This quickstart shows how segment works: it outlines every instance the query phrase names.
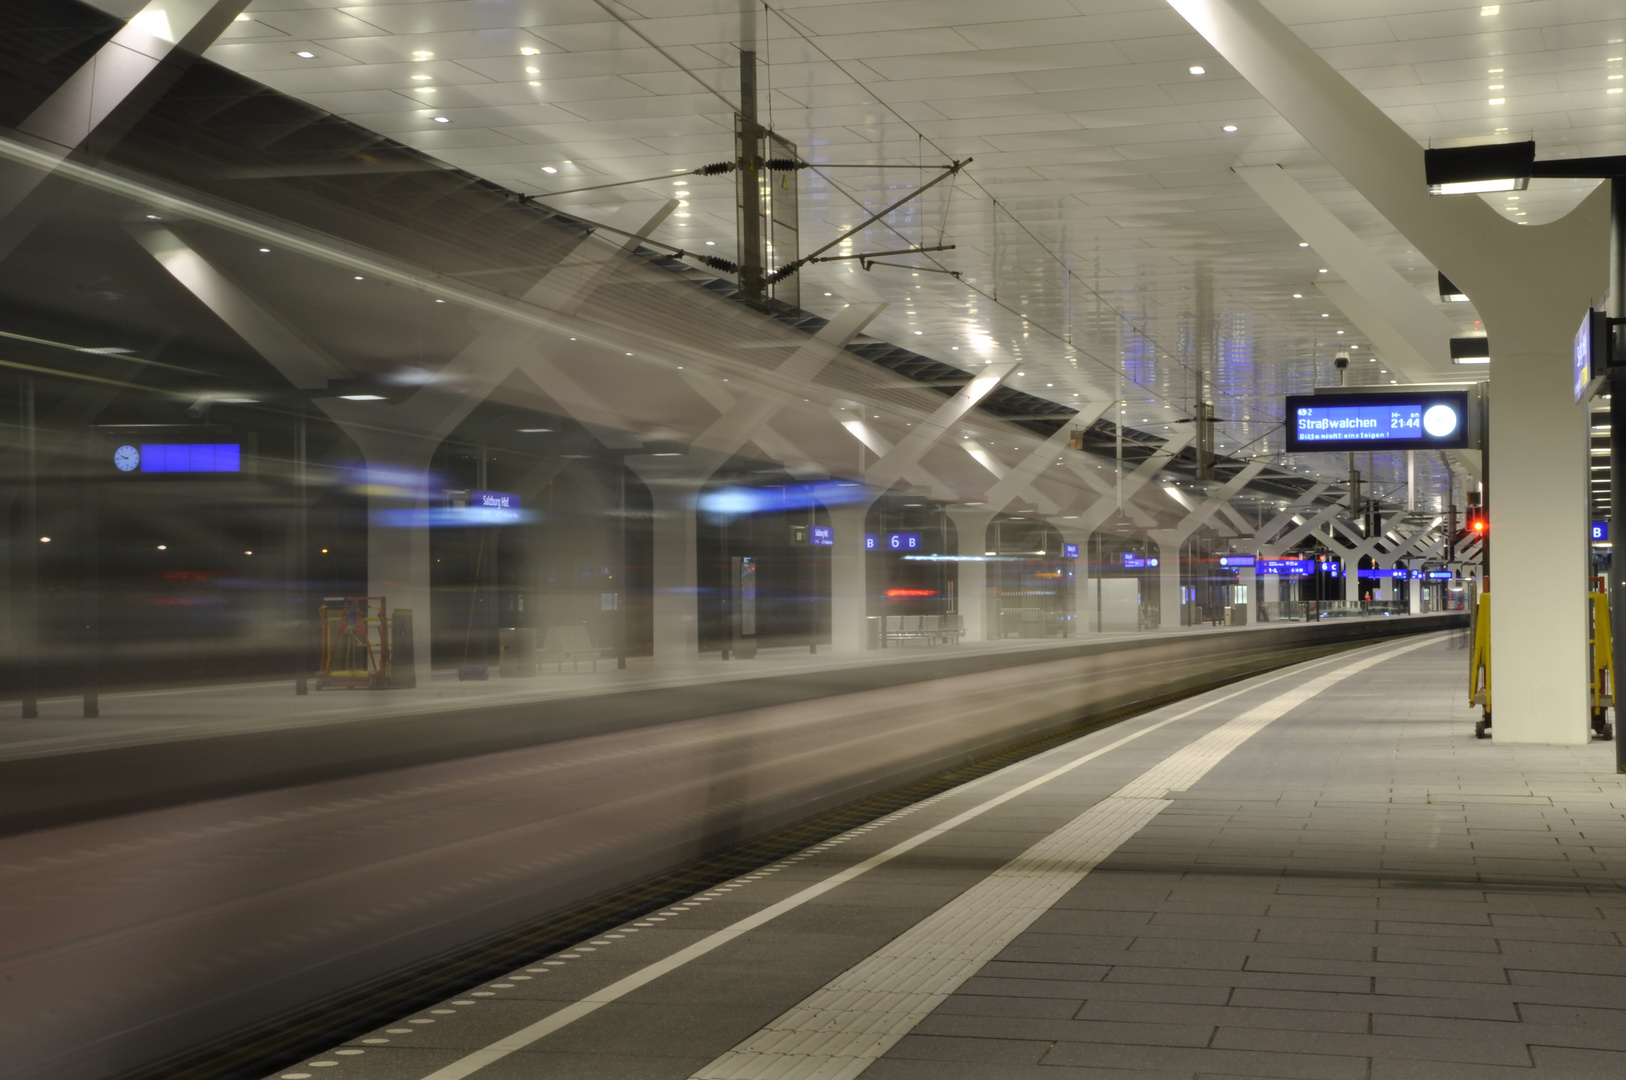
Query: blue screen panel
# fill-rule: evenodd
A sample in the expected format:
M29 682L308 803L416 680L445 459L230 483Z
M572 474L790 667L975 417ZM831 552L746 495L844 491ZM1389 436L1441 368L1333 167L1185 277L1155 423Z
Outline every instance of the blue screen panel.
M1464 448L1472 445L1467 391L1419 391L1415 392L1339 393L1288 396L1286 403L1287 451L1294 452L1342 449L1391 449Z
M221 473L236 473L241 471L241 445L236 443L214 444L141 444L139 471L145 474L161 473L176 474Z

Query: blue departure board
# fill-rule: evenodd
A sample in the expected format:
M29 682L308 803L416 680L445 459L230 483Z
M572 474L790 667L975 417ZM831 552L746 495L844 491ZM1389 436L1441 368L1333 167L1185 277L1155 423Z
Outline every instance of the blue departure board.
M1349 449L1462 449L1472 445L1467 391L1433 391L1416 392L1292 395L1287 398L1287 451L1292 452Z

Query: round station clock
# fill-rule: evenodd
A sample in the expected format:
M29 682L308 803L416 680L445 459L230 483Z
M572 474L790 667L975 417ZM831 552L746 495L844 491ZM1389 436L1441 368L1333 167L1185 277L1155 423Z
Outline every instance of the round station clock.
M139 449L132 445L124 445L115 450L113 459L115 465L121 472L131 472L139 466L141 457Z

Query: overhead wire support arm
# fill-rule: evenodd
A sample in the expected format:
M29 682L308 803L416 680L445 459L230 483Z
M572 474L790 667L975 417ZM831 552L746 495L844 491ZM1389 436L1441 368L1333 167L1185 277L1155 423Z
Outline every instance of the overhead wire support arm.
M956 249L954 244L940 244L935 246L907 248L846 255L809 257L803 261L809 263L817 263L848 260L872 260L876 258L951 250Z
M879 221L898 208L919 197L942 181L956 176L964 167L972 162L972 158L953 161L942 168L941 174L879 211L872 214L866 219L810 254L778 268L767 278L771 282L782 280L875 222Z

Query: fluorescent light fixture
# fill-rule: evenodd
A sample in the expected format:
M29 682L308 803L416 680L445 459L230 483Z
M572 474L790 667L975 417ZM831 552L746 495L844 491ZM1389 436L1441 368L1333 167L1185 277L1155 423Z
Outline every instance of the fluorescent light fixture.
M549 433L553 431L553 429L543 428L529 428L525 429L517 429L518 432L523 433Z
M1200 65L1193 65L1188 68L1188 72L1193 75L1202 75L1206 73L1206 69Z
M556 174L558 170L554 167L548 166L544 166L540 168L544 173L551 174Z
M1425 150L1425 176L1430 196L1525 190L1533 170L1535 155L1535 142L1527 141L1518 143L1494 144Z
M434 122L443 124L451 122L449 117L439 116L434 117Z
M386 400L382 395L370 394L348 394L344 395L339 395L343 400L358 401L379 401Z
M316 54L309 51L298 51L294 54L301 59L309 59L316 58Z
M1224 125L1221 130L1228 133L1233 133L1238 131L1237 125Z
M1452 337L1450 341L1450 352L1453 364L1489 364L1491 359L1491 351L1488 344L1488 337Z

